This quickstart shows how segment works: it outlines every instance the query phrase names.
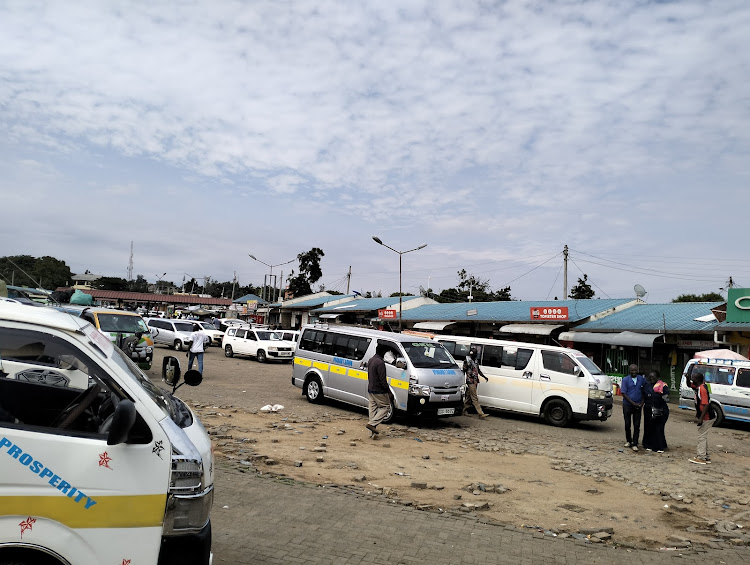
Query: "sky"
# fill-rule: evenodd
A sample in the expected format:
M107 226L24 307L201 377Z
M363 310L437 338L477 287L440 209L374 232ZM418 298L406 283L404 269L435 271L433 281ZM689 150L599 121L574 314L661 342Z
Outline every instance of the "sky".
M648 290L647 302L667 302L681 293L719 292L729 281L750 288L747 218L750 202L750 4L744 0L651 2L643 1L336 1L52 2L0 0L0 210L0 255L50 255L66 261L73 271L125 277L133 241L133 274L180 283L191 276L261 285L271 269L248 254L270 265L285 263L316 246L324 251L322 279L313 286L345 292L351 266L350 290L392 293L399 289L399 255L371 240L374 235L398 252L428 246L401 256L403 292L456 287L461 268L522 300L563 298L563 247L569 246L568 287L586 272L598 298L633 298L636 283ZM296 262L272 269L286 278Z

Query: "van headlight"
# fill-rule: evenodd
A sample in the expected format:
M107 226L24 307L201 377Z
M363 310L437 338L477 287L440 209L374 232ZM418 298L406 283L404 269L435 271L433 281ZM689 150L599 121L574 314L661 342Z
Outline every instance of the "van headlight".
M602 400L607 398L607 393L608 391L596 389L591 389L590 387L589 392L589 398L591 399Z
M416 396L424 396L429 397L431 393L431 389L429 386L416 384L409 384L408 394Z
M270 346L269 345L268 350L271 351L276 352L278 351L278 347Z
M169 494L167 501L164 523L164 535L178 535L183 534L187 531L201 531L208 521L213 501L213 485L203 492L195 495L187 495Z

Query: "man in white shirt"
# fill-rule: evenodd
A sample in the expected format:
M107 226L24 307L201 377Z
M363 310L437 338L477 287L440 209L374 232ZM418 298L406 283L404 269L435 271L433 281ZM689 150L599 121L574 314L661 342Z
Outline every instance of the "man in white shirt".
M189 352L188 370L192 369L193 360L197 358L198 370L202 375L203 371L203 366L204 344L210 339L202 330L201 326L194 324L193 329L194 330L190 337L192 341Z

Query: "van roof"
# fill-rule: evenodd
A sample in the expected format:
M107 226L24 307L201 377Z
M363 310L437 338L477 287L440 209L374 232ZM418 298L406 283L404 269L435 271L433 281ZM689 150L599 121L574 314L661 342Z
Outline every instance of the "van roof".
M384 339L388 339L399 342L412 342L418 340L424 340L433 341L428 338L418 337L411 335L383 331L352 326L338 325L326 327L311 325L305 325L302 330L310 329L314 330L329 331L337 333L345 333L358 336Z
M687 365L695 364L706 365L716 365L718 364L730 366L750 367L750 360L729 359L717 358L702 358L700 359L692 359L688 361Z
M502 340L491 338L483 338L466 336L442 335L436 335L433 339L438 341L449 340L465 343L474 343L484 345L491 345L498 344L519 347L530 347L543 348L547 350L564 352L579 351L576 349L564 347L525 342L514 341L510 340Z
M67 331L79 331L83 325L88 323L75 317L70 314L62 312L52 308L44 307L36 307L5 301L0 301L0 319L9 321L34 324L60 329Z

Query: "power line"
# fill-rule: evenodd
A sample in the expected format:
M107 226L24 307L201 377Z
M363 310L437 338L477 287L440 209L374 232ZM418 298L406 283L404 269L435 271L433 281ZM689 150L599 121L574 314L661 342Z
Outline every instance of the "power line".
M512 283L529 274L555 258L561 255L562 251L555 254L555 255L544 261L530 270L523 274L500 286L503 287L508 286Z
M561 272L563 267L562 262L560 266L560 267L549 291L546 297L546 300L548 300L550 295L552 292Z
M612 298L608 294L601 289L593 280L590 280L591 284L592 284L603 294L608 298ZM585 274L582 269L578 266L574 259L570 258L571 262L575 265L584 276L586 276L586 272Z
M661 274L654 272L644 272L644 270L637 270L637 267L627 269L584 259L579 259L581 262L593 264L621 271L662 278L666 278L678 280L713 282L722 281L723 279L719 277L707 277L691 276L676 274Z

